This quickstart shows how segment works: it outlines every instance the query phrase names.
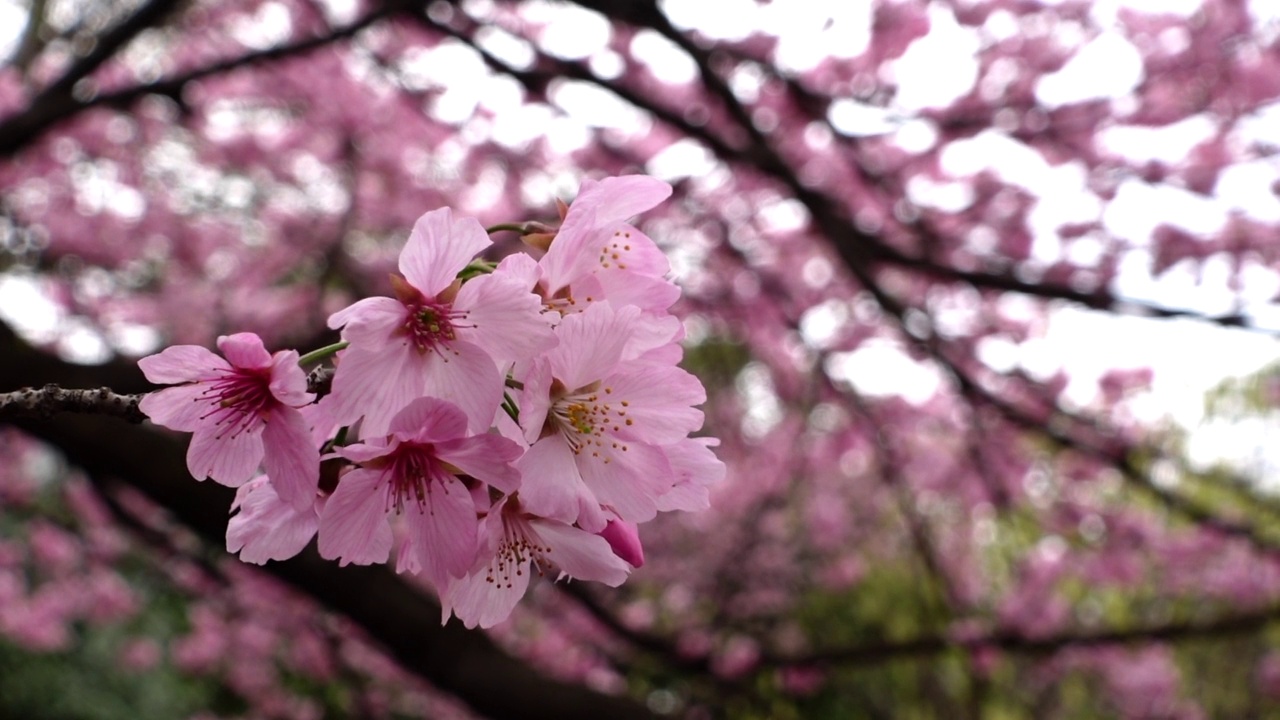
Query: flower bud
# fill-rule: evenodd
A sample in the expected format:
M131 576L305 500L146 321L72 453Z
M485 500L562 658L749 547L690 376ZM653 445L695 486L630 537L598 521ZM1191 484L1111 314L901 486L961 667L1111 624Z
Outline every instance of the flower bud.
M634 567L638 568L644 565L644 557L643 550L638 533L638 525L618 519L609 520L605 528L598 533L602 537L608 542L614 554Z

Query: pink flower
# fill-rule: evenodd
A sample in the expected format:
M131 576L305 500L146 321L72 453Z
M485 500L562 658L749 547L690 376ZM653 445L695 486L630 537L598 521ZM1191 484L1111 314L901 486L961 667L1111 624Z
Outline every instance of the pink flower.
M507 618L515 605L524 596L534 570L541 576L551 572L578 579L598 581L615 587L624 582L630 571L629 566L615 554L604 538L564 523L524 512L517 496L508 496L499 501L485 517L481 531L484 544L473 568L465 577L451 581L441 594L442 620L446 622L452 612L469 627L491 627Z
M580 310L590 303L608 299L616 305L635 305L648 312L664 312L679 296L679 289L664 277L671 270L667 258L651 239L624 221L654 207L670 196L672 189L669 184L648 176L624 176L584 181L548 251L538 264L541 271L541 290L549 305L565 313Z
M545 516L576 523L592 533L603 529L607 521L599 506L606 506L624 520L642 522L655 517L659 498L676 484L673 468L662 447L681 441L702 425L703 413L693 407L706 399L698 379L674 365L625 358L641 316L635 306L615 310L609 302L594 304L582 313L566 316L556 330L561 344L529 366L520 398L520 422L531 447L518 463L523 475L522 494L529 509Z
M316 534L319 522L316 507L321 501L318 497L314 498L312 506L300 511L281 500L267 478L263 476L255 479L239 488L231 508L232 512L240 511L229 520L227 531L227 551L233 553L239 552L241 561L264 565L267 560L285 560L299 554Z
M360 564L386 562L392 543L389 515L404 515L408 533L397 563L397 571L423 572L441 588L452 577L459 577L469 571L476 554L478 521L476 505L466 484L458 477L464 475L508 493L517 490L520 475L510 464L520 453L519 446L507 439L491 434L469 435L466 416L455 405L435 398L421 398L409 404L390 421L389 437L371 438L368 442L337 448L337 453L360 466L344 475L320 515L319 548L322 557Z
M298 352L291 350L268 354L260 338L250 332L220 337L217 342L226 360L199 346L179 345L138 361L149 382L166 384L185 383L146 395L139 408L157 424L176 430L194 433L187 455L188 470L199 480L209 477L224 485L238 487L249 481L262 463L278 495L299 510L311 507L318 486L319 454L311 439L309 426L297 408L308 405L315 397L306 391L306 378L298 363Z
M363 436L384 435L393 416L417 397L436 396L456 404L466 415L470 429L481 432L490 426L502 400L505 365L534 356L555 343L548 323L541 315L541 302L523 283L502 273L480 276L460 285L454 279L478 253L492 244L479 222L468 217L455 220L447 207L425 214L418 220L400 257L399 268L404 277L392 276L395 297L366 298L329 317L330 328L340 328L350 346L342 352L333 382L330 410L336 421L347 425L364 416Z

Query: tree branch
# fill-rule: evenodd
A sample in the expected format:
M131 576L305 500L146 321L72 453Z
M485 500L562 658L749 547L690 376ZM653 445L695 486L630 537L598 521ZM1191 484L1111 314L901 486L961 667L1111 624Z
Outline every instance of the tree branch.
M334 30L327 34L260 51L251 52L171 77L79 100L71 94L74 82L62 90L62 80L40 94L25 111L0 123L0 158L11 156L59 123L85 110L99 106L126 107L141 98L150 95L179 97L186 86L193 81L259 63L270 62L305 54L352 36L376 22L402 9L400 2L385 2L376 10L351 24Z
M142 31L158 24L184 0L150 0L122 22L97 39L92 51L74 63L56 80L39 93L25 111L0 123L0 157L8 157L59 121L83 109L74 96L75 86L113 56Z
M888 641L841 648L826 649L798 655L766 655L761 658L762 665L774 667L817 666L833 665L843 667L877 665L893 659L929 657L957 649L975 650L990 649L1025 655L1042 656L1060 652L1066 649L1157 642L1174 642L1209 639L1255 633L1280 620L1280 606L1269 606L1255 611L1203 621L1188 620L1150 626L1087 632L1061 633L1039 637L1030 637L1014 632L998 631L976 637L960 638L935 635L900 641Z
M142 396L137 394L121 395L106 387L102 387L95 390L79 389L66 389L54 384L48 384L39 389L28 387L16 391L0 393L0 419L23 417L49 418L60 412L88 413L118 417L134 423L140 423L147 418L137 407Z

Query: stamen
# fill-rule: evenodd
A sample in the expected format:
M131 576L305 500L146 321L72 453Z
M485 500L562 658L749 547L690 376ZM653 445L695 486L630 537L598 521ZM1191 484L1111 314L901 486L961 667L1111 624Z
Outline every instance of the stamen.
M435 456L432 447L413 444L405 444L397 448L393 461L387 471L390 475L384 511L389 513L394 507L396 515L402 514L407 503L416 503L420 514L434 514L434 505L428 501L436 483L445 481L447 473Z
M523 576L525 563L530 563L540 577L552 572L553 564L547 556L553 551L550 546L542 544L536 533L518 511L504 510L502 517L503 529L503 537L499 542L497 552L487 571L486 582L508 589L514 586L513 578Z
M548 424L562 435L576 456L593 443L600 448L604 446L602 439L607 432L616 433L621 427L610 420L611 413L624 414L625 411L614 410L609 402L601 402L598 382L565 394L553 401L548 417ZM603 387L604 395L612 395L612 388ZM599 451L592 451L592 457L601 457ZM557 380L553 385L553 398L556 393ZM620 448L625 450L625 445Z
M471 329L477 326L468 322L469 313L455 310L451 304L421 300L405 305L409 311L401 330L406 333L421 353L450 349L448 344L457 339L456 329Z
M210 383L196 400L212 401L212 408L199 418L203 420L213 416L216 425L222 428L216 438L235 437L266 422L271 408L275 405L276 401L270 390L270 370L234 368L222 371L222 376Z

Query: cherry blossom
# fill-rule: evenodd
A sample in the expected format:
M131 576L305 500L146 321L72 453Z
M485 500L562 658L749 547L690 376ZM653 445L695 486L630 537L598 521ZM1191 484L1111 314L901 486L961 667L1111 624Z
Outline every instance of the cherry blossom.
M525 479L525 496L531 507L594 531L602 530L606 521L597 506L608 506L623 519L642 523L656 514L658 498L672 487L675 475L663 447L678 442L702 425L702 413L693 407L706 399L700 382L673 364L624 359L641 315L634 305L615 310L609 302L600 302L581 313L565 317L555 330L561 344L532 364L522 380L520 421L530 448L519 464Z
M306 390L306 379L298 364L299 354L292 349L269 354L258 336L248 332L218 338L218 345L226 360L199 346L173 346L138 362L149 381L165 384L183 383L145 396L139 406L155 423L176 430L194 433L186 458L191 475L201 480L207 477L234 488L245 484L263 464L277 493L297 509L309 508L315 496L318 479L319 453L310 436L310 429L298 409L312 402L314 396Z
M478 253L492 244L480 224L472 218L454 218L448 207L427 213L418 220L398 262L402 276L391 279L396 298L366 298L329 317L330 328L343 328L343 338L351 344L343 353L334 380L330 411L337 422L348 424L363 416L362 432L367 436L384 433L392 417L415 398L429 395L449 400L464 411L474 432L489 428L502 397L505 365L531 357L554 343L548 323L541 317L539 299L503 273L495 273L462 283L455 278Z
M374 437L364 442L336 448L337 455L357 464L357 468L344 475L320 515L319 549L322 556L346 563L368 564L386 562L392 545L390 518L402 517L407 535L397 561L397 571L421 572L441 587L452 577L459 577L471 567L477 548L478 512L467 483L482 483L504 492L516 491L520 474L509 464L521 454L517 444L494 434L469 434L466 416L454 404L428 396L411 402L391 420L388 437Z
M580 311L593 302L608 299L618 306L633 305L650 312L665 312L679 296L679 289L665 278L671 267L665 255L649 237L625 222L630 217L651 209L671 195L671 186L664 182L647 176L608 177L600 181L585 180L539 264L540 276L539 290L549 306L566 313Z
M501 499L484 518L481 529L482 545L474 567L465 576L451 581L441 596L444 620L453 613L469 627L491 627L505 619L527 590L534 573L541 576L557 573L562 577L597 581L614 587L625 581L630 569L604 538L559 521L544 518L522 511L519 495Z

